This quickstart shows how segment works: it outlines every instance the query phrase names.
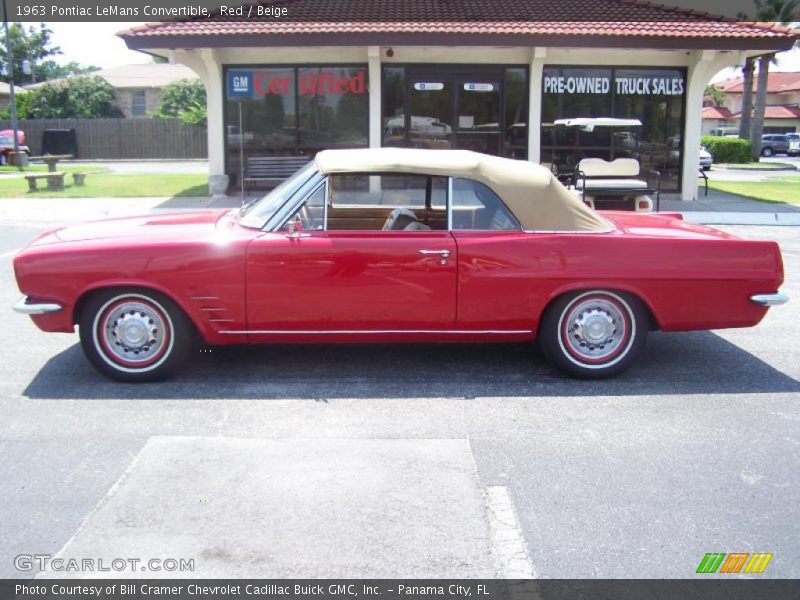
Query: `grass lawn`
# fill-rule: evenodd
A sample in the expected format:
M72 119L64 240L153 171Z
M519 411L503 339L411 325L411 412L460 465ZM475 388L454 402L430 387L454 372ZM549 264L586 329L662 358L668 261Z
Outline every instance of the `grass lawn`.
M714 166L718 167L737 170L764 171L770 171L791 170L795 170L795 165L791 163L775 162L755 162L751 163L721 163Z
M56 169L61 172L65 172L69 173L76 172L92 173L108 171L109 169L105 167L95 166L86 166L73 164L69 165L59 164ZM22 173L32 173L47 172L47 165L44 164L27 166ZM0 167L0 174L7 173L21 173L18 168L14 166L5 165Z
M32 193L28 191L28 182L23 178L0 178L0 198L17 197L46 198L111 197L147 197L208 196L207 176L200 174L130 174L92 173L86 169L72 169L90 173L86 178L84 186L78 187L73 185L72 176L65 176L65 189L61 191L48 191L46 179L37 182L39 190Z
M737 195L764 202L785 203L800 205L800 177L776 177L762 181L709 181L709 187L716 190Z

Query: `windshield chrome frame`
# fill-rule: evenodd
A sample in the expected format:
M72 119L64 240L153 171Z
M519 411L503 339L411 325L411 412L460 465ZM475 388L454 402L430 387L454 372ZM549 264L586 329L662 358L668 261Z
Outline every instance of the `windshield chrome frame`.
M276 231L285 221L299 203L305 199L308 190L311 186L315 188L324 177L316 168L313 173L292 192L282 205L271 214L261 226L260 229L265 232Z

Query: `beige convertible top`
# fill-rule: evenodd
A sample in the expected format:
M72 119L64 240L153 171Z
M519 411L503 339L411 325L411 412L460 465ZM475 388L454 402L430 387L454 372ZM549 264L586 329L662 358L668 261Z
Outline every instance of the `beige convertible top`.
M464 150L440 150L393 148L325 150L316 155L316 165L322 174L351 173L385 173L398 172L457 177L480 181L493 190L506 204L526 230L553 231L607 231L610 227L608 223L571 193L545 167L526 161L501 158Z

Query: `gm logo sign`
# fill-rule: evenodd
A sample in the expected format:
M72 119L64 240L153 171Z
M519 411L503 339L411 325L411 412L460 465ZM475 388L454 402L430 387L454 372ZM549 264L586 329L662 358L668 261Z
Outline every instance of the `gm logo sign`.
M716 573L723 574L733 574L744 573L759 574L764 572L767 566L773 557L773 553L706 553L695 573L710 574Z
M227 73L227 93L228 97L248 97L252 95L253 91L253 72L241 70L229 70Z

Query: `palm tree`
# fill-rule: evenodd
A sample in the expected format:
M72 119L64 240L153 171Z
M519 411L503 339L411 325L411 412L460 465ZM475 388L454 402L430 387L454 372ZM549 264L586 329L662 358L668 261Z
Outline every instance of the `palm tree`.
M748 57L745 62L743 70L743 88L742 103L740 113L739 138L750 141L751 131L753 82L754 58Z
M754 161L759 158L761 150L761 141L766 103L767 88L770 63L775 59L775 53L759 56L759 66L754 111L750 135ZM798 0L754 0L757 21L786 25L794 21L798 12ZM745 88L743 97L742 118L742 124L745 119L745 99L751 96ZM740 138L743 130L740 124ZM749 105L747 112L749 116Z

